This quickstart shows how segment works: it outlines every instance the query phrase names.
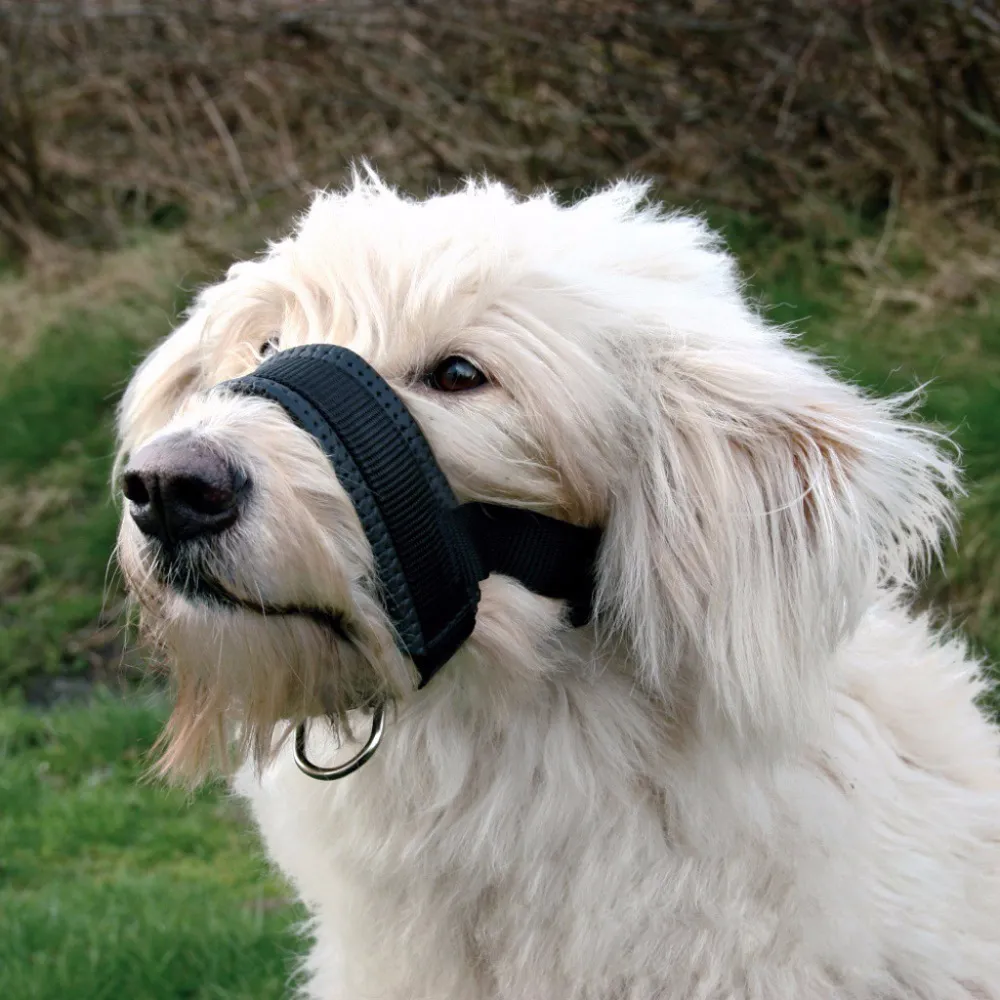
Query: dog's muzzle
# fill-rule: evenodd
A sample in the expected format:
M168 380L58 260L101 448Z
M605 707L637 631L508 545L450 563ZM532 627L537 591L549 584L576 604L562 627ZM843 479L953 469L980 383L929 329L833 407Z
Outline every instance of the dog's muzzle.
M595 582L595 565L601 537L600 529L577 526L530 511L488 503L458 503L421 430L400 398L373 368L351 350L333 345L309 345L280 351L248 375L220 384L231 392L268 398L278 403L292 420L318 440L355 508L374 555L380 599L394 627L398 645L416 666L422 688L473 633L480 596L480 582L494 572L510 576L540 595L567 601L571 623L578 627L591 619ZM356 769L376 750L382 732L383 706L375 707L372 733L362 753L340 768L322 769L307 761L304 723L296 732L296 759L303 772L320 779L338 778Z

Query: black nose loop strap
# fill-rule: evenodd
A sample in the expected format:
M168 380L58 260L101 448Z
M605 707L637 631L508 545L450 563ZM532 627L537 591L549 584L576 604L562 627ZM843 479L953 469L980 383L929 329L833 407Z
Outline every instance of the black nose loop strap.
M473 503L460 506L420 429L402 401L374 369L352 350L330 345L309 345L281 351L248 375L222 384L229 391L272 399L321 445L358 515L373 552L382 602L395 628L399 645L415 664L424 685L473 632L480 595L479 583L493 571L511 576L539 594L568 601L573 625L585 624L591 613L600 530L574 526L553 518L505 506Z

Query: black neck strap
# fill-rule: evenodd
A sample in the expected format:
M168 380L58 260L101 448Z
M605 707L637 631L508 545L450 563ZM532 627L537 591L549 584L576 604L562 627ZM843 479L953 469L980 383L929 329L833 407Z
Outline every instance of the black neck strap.
M401 400L375 370L349 349L328 345L308 345L279 352L248 375L223 384L232 392L265 397L277 402L293 420L318 440L352 502L373 551L383 605L395 627L400 648L414 661L424 685L473 632L480 594L479 582L494 572L510 576L538 594L568 601L571 623L577 627L590 619L594 587L594 569L602 532L517 508L479 503L459 505L420 429Z

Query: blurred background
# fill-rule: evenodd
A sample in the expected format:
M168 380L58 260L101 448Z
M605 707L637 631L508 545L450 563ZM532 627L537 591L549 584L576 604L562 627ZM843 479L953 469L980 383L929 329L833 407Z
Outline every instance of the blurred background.
M961 535L920 598L943 622L964 628L977 652L1000 661L1000 9L991 0L36 0L0 0L0 995L10 1000L118 998L267 998L284 996L301 946L294 927L302 915L267 868L236 806L215 785L186 796L142 777L164 712L164 695L140 682L143 654L127 646L120 584L108 563L118 518L108 490L114 405L136 362L171 326L195 289L284 231L313 188L340 184L352 161L365 156L391 181L417 194L446 188L464 174L487 172L526 191L545 185L568 200L623 174L650 176L662 201L704 214L723 231L763 309L849 377L881 393L927 384L922 415L956 435L968 478Z

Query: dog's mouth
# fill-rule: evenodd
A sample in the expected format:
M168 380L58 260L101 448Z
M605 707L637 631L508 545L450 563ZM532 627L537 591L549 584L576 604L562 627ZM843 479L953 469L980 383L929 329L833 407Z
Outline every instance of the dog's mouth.
M271 602L262 597L252 599L236 593L203 566L198 560L175 553L169 554L160 552L155 561L155 574L164 586L193 603L231 611L242 610L263 618L281 618L298 617L310 620L340 640L350 643L352 638L343 613L317 606Z

